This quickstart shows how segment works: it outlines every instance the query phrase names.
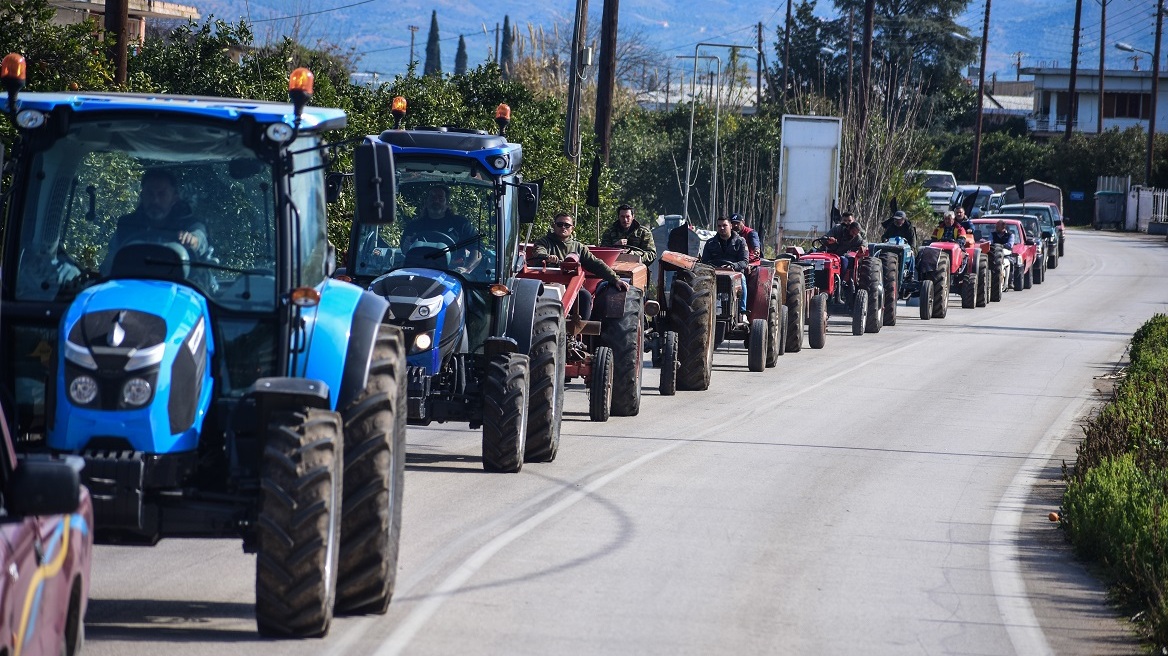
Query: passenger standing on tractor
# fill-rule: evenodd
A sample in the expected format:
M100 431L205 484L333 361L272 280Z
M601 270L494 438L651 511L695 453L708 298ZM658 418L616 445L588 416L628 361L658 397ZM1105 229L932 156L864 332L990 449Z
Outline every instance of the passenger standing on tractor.
M724 216L717 220L717 235L706 242L701 258L702 262L718 268L729 269L739 272L745 273L749 267L749 253L745 240L740 236L734 233L730 220ZM739 279L741 290L739 309L743 315L747 310L747 292L745 275Z
M886 242L893 238L898 237L903 238L909 246L915 248L915 229L907 220L905 212L899 210L894 212L891 219L883 223L885 229L881 236L881 241Z
M568 255L577 255L581 265L585 270L601 278L621 291L627 291L630 285L622 279L605 263L590 252L588 247L573 237L574 217L565 212L559 212L553 219L552 230L544 237L534 242L534 251L529 260L529 264L536 266L559 266ZM592 305L592 295L582 286L577 298L580 317L585 321L590 317Z
M761 242L758 233L754 230L745 225L745 220L740 214L736 213L731 215L730 219L733 231L742 237L747 242L749 257L749 264L756 265L760 263L761 259Z
M842 238L827 236L827 252L839 255L841 262L841 277L846 279L849 271L854 264L852 254L862 248L864 243L859 224L853 220L849 223L841 223L840 227L844 228Z
M955 213L953 211L944 213L942 221L934 231L932 236L934 240L940 241L957 242L961 240L967 240L968 236L964 227L958 223ZM958 211L964 213L959 207Z
M617 209L618 219L601 235L600 246L619 247L630 253L637 255L644 265L648 266L657 258L656 248L651 231L635 220L633 209L628 205L623 204Z
M1015 244L1015 238L1013 233L1008 230L1004 220L998 220L995 225L995 229L991 234L991 244L1001 244L1007 250L1011 250Z
M142 176L138 207L133 212L119 217L102 268L102 273L107 273L114 260L114 256L123 245L136 241L176 242L182 245L196 258L207 256L209 249L206 224L196 221L188 204L181 199L179 187L175 177L164 169L155 168L146 170Z

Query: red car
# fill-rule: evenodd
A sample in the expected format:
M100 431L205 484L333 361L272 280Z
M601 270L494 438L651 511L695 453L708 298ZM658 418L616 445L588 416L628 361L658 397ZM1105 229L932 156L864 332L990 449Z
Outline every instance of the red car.
M51 654L75 655L80 651L84 636L83 619L86 611L93 540L92 528L93 516L89 493L80 483L81 460L40 457L17 458L4 416L0 410L0 432L4 435L0 449L0 565L0 653L12 656Z
M1034 266L1037 256L1037 248L1035 240L1028 237L1023 223L1018 216L1002 215L991 215L987 218L972 219L979 248L990 258L991 283L990 300L995 302L1001 299L1002 292L1012 287L1016 292L1031 286ZM1005 223L1007 229L1014 237L1014 245L1004 258L998 260L990 241L998 219Z

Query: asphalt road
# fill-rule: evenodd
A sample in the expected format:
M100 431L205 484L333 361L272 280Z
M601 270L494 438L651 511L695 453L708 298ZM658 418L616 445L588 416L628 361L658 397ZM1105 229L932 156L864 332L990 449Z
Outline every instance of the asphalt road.
M1138 648L1093 581L1073 559L1046 514L1058 506L1058 466L1081 436L1075 422L1098 401L1097 378L1114 370L1133 331L1153 313L1168 311L1162 273L1168 247L1161 238L1075 231L1066 257L1045 283L979 310L962 310L956 300L947 320L920 321L915 307L900 306L898 326L855 338L843 318L833 320L826 349L785 355L776 369L749 374L742 348L719 350L712 390L658 397L655 370L648 370L641 416L591 424L580 384L568 396L561 453L555 463L526 466L519 475L484 474L479 464L480 434L467 430L411 429L398 592L387 616L337 619L327 639L261 643L253 631L254 560L234 541L165 541L152 548L98 548L87 623L87 654L214 654L256 652L288 654L845 654L1130 654Z

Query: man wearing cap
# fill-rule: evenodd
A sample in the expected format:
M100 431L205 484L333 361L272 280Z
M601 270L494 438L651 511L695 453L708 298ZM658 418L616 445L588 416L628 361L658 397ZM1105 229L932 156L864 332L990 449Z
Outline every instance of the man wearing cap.
M882 224L884 228L881 238L881 242L886 242L895 237L904 238L909 246L915 248L915 230L911 224L907 221L906 213L899 210L893 213L892 218Z
M617 220L601 235L600 246L616 247L620 248L639 257L644 265L649 266L656 258L656 248L652 234L648 228L641 225L635 220L633 209L628 205L620 205L617 211Z
M749 256L749 265L756 265L760 263L761 259L761 242L757 232L746 225L743 217L737 213L733 213L730 218L733 232L737 234L743 238L747 244Z

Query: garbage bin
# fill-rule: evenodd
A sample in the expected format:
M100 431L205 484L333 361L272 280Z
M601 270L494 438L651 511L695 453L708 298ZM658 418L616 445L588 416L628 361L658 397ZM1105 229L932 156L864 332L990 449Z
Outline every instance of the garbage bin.
M1099 230L1106 226L1123 230L1126 219L1126 197L1124 193L1119 191L1099 191L1094 193L1095 201L1095 207L1093 223L1094 230Z

